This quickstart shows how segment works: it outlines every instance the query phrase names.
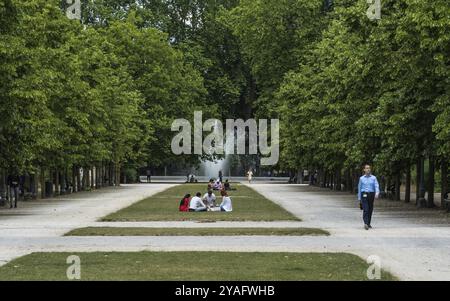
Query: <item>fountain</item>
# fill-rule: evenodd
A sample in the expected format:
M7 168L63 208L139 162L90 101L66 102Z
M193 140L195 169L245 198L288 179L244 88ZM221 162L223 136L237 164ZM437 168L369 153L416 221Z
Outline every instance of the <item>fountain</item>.
M225 155L225 158L219 159L212 161L204 161L201 165L199 170L201 175L204 176L206 181L209 181L209 179L217 179L219 176L219 172L222 171L223 177L227 176L230 177L229 162L229 156ZM208 151L209 156L215 154L215 149L213 148ZM217 131L219 127L219 123L216 121L213 131Z
M220 159L215 161L210 161L202 162L201 166L200 167L200 172L202 176L204 176L206 181L213 178L213 179L217 179L219 174L219 171L222 171L224 177L230 177L229 166L229 158L227 155L224 159Z

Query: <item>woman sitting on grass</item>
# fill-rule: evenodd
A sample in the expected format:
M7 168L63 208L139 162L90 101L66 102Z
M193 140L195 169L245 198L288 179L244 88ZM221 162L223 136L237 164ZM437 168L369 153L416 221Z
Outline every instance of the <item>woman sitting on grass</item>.
M223 190L221 191L222 201L222 202L220 206L221 211L224 212L231 212L233 211L232 202L231 198L228 195L227 191Z
M188 194L181 200L179 210L181 212L188 212L189 210L189 208L191 196L192 195Z

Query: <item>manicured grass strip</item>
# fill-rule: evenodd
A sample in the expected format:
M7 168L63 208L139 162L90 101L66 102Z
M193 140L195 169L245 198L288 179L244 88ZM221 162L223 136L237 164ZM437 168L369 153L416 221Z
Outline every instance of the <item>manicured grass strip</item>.
M148 252L102 253L95 253L34 253L15 260L0 268L0 280L67 280L66 273L69 266L66 262L68 256L75 255L80 256L81 266L81 280L132 280L203 281L207 280L216 281L253 281L344 280L367 280L368 263L354 255L343 253L245 253L223 252ZM383 271L381 280L396 280L391 274Z
M188 193L194 195L198 192L206 193L207 188L206 184L184 184L169 189L126 208L103 218L102 221L186 221L266 221L289 220L299 220L299 219L278 205L267 199L252 189L242 185L234 185L238 191L231 191L230 195L232 199L234 211L230 213L216 212L192 213L183 213L178 211L180 201L184 195ZM222 199L215 191L219 205Z
M328 232L320 229L310 228L131 228L95 227L88 227L86 228L76 229L66 234L66 236L305 236L328 235L330 234Z

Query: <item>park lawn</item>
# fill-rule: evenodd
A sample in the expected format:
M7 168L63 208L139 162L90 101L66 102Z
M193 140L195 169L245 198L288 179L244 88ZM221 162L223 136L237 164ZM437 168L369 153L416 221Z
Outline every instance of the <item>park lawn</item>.
M367 280L367 263L356 255L342 253L245 253L223 252L140 252L110 253L97 252L93 253L34 253L17 259L0 268L0 280L67 280L66 272L70 264L66 263L67 258L72 255L80 256L81 280L86 281L127 280L186 281L277 281L324 280ZM383 271L381 280L397 280L393 275ZM187 258L197 258L197 260L187 260Z
M247 186L235 184L232 186L238 189L229 193L233 203L233 212L229 213L219 212L204 212L200 213L182 212L178 210L181 199L188 193L194 196L198 192L206 193L207 184L185 184L173 187L135 204L129 207L107 216L101 219L101 221L125 221L129 222L138 221L241 221L269 221L292 220L300 221L299 219L278 205L274 203ZM220 204L221 198L216 191L217 203Z
M135 228L131 227L127 228L101 227L88 227L74 230L64 235L67 236L308 236L331 235L326 231L321 229L309 228Z

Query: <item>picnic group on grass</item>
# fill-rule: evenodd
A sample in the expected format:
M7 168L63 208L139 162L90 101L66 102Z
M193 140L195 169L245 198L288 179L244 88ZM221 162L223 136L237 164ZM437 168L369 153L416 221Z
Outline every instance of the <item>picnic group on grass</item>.
M215 181L212 178L208 184L207 193L203 195L200 191L193 197L189 194L185 195L180 204L179 211L184 212L233 212L232 201L228 193L228 191L232 190L231 186L228 180L223 184L219 179ZM217 198L213 191L219 191L222 198L222 202L218 206L216 202Z

